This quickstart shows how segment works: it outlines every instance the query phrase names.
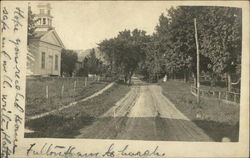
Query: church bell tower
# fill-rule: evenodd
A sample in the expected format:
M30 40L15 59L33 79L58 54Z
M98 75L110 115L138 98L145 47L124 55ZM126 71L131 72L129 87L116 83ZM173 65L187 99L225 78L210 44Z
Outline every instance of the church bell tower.
M36 25L37 29L35 30L40 31L47 31L53 29L52 24L52 19L53 17L51 15L51 9L52 9L49 3L45 4L41 3L37 5L38 13L37 15L36 13L36 18L37 20Z

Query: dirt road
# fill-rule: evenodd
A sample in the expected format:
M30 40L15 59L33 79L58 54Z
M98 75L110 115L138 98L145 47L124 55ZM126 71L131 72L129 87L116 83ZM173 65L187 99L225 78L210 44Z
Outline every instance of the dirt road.
M85 138L108 139L121 139L144 140L156 140L179 141L213 141L204 132L185 116L162 94L162 90L160 86L153 84L145 84L141 81L137 79L132 80L134 83L129 93L123 98L114 106L103 115L96 121L91 125L80 130L80 134L76 138Z

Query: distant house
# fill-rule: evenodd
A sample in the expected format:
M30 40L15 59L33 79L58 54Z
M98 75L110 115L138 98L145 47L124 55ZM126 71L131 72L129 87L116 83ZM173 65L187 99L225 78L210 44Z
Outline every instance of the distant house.
M52 18L53 18L50 13L51 9L50 5L48 4L40 4L37 6L39 10L39 14L36 14L36 18L37 20L35 34L30 40L29 38L29 50L34 59L32 63L30 63L30 72L34 75L60 75L61 73L61 51L64 47L64 46L61 40L55 30L56 29L52 27Z

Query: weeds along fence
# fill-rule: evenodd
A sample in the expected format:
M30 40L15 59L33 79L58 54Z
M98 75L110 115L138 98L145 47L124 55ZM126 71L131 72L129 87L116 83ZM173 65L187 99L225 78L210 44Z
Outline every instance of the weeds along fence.
M103 82L110 82L116 80L112 77L104 77L94 76L92 77L31 77L27 78L26 85L26 93L28 98L27 99L31 98L34 99L42 98L47 99L51 98L60 97L62 98L66 96L69 97L73 97L83 89L90 85L94 83Z
M238 104L240 103L240 93L225 91L208 90L200 89L200 96L202 97L218 99L224 101L231 103ZM197 88L193 86L191 86L191 93L196 96L197 96Z

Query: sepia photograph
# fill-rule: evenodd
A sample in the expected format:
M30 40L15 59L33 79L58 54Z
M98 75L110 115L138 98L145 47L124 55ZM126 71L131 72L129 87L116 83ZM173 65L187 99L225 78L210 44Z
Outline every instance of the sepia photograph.
M93 1L5 1L1 2L1 32L0 37L1 59L1 89L1 158L41 158L58 157L62 158L109 157L126 158L141 157L145 158L176 157L249 157L249 110L250 26L249 1Z
M25 138L67 138L135 140L166 141L217 142L239 142L239 132L241 80L242 28L242 8L215 6L198 6L164 5L157 3L118 3L111 5L104 3L85 2L80 5L75 3L44 2L29 2L28 15L28 30L27 37L28 44L26 83Z

